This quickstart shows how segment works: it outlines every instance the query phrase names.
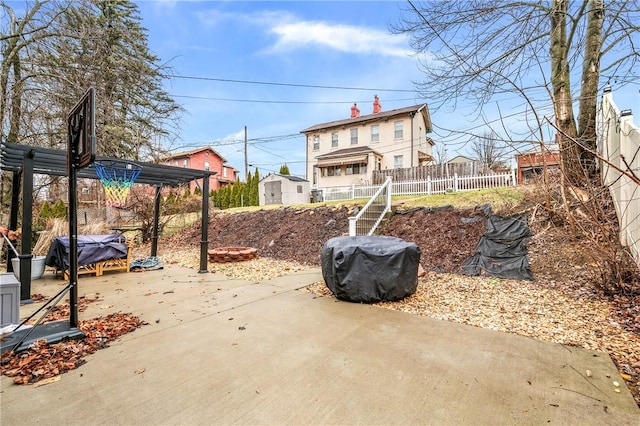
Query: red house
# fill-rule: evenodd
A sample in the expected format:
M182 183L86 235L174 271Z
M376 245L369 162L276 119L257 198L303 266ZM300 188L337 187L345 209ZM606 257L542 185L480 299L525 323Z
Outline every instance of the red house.
M549 172L554 173L559 171L561 158L559 148L557 144L547 144L541 149L540 145L528 151L516 155L517 167L517 176L518 184L522 184L526 181L542 174L545 166Z
M195 169L212 171L217 174L210 176L209 189L215 191L226 185L232 184L238 179L239 171L232 166L226 165L227 160L223 157L211 147L204 147L192 150L176 153L161 160L162 164ZM197 186L202 189L202 179L190 182L190 190L192 194Z

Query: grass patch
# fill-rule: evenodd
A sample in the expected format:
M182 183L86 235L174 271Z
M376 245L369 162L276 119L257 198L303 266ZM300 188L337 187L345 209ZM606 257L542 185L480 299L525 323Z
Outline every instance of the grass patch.
M402 196L392 197L395 202L402 202L402 208L425 207L440 207L450 205L457 208L467 208L485 204L491 204L494 211L498 211L520 203L524 199L524 194L517 188L495 188L472 191L412 197Z

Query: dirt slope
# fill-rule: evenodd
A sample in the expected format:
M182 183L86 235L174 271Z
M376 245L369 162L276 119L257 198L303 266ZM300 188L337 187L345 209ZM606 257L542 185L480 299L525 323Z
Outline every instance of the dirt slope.
M246 246L257 248L260 256L293 261L305 264L319 266L322 246L328 239L348 234L348 217L352 215L347 207L325 207L297 210L289 208L232 214L217 212L212 215L209 227L209 247ZM395 214L384 228L383 234L398 237L410 242L415 242L422 250L421 263L424 269L442 272L457 272L463 260L474 253L475 245L484 231L484 225L481 221L472 223L463 223L462 218L474 217L478 213L471 209L467 210L441 209L434 212L423 208L403 214ZM202 228L197 226L180 234L179 239L191 245L198 244Z

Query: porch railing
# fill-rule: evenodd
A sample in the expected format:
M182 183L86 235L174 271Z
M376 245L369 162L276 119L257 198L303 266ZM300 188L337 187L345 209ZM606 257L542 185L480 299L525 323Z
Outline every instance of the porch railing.
M391 202L392 180L389 176L384 183L376 191L358 214L354 217L349 218L349 236L366 235L372 235L385 217L385 215L391 211Z
M471 191L481 189L517 186L515 170L509 172L470 176L463 176L456 174L451 176L434 179L428 177L422 180L394 181L392 185L392 195L424 195L443 194L449 192L456 192ZM341 187L323 187L324 201L340 201L372 197L380 189L381 185L353 185Z

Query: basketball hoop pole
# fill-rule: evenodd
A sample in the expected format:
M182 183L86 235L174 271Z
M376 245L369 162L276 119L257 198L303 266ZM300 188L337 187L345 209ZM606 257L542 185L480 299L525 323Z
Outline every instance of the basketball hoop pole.
M78 293L77 287L78 273L77 199L77 171L91 164L95 157L95 122L94 118L95 104L95 90L90 88L69 115L68 124L68 150L67 167L69 183L68 202L69 242L69 285L70 327L77 328L78 322L78 311L77 307Z

